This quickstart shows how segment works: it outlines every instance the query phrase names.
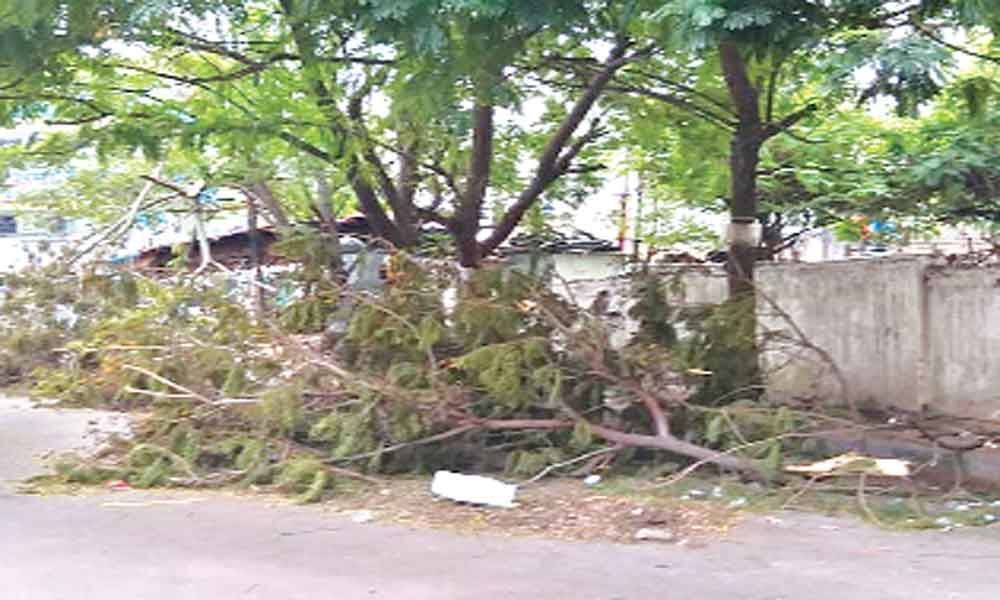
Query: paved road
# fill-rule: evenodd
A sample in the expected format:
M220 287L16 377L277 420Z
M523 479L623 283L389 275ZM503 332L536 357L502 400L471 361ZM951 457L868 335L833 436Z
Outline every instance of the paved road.
M856 523L811 515L786 514L749 520L727 539L699 548L658 545L631 546L466 536L371 523L359 524L315 507L297 507L232 497L136 492L70 497L18 496L0 483L0 597L4 600L62 600L389 599L393 600L510 599L638 600L675 598L705 600L858 599L1000 599L1000 533L997 529L943 533L890 533ZM0 400L0 480L24 476L38 469L29 458L38 451L76 445L98 415L35 409Z

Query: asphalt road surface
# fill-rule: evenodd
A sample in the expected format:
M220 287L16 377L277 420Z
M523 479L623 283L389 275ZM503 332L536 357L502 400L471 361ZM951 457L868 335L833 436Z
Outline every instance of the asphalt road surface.
M724 539L699 548L665 544L623 545L461 535L374 523L356 523L318 507L303 507L216 494L125 492L72 496L20 496L9 482L39 472L38 453L80 446L91 430L116 426L113 418L98 413L31 408L26 402L0 399L0 600L118 600L333 599L448 600L452 599L695 600L839 600L1000 599L1000 532L997 528L943 532L887 532L853 521L790 512L751 518Z

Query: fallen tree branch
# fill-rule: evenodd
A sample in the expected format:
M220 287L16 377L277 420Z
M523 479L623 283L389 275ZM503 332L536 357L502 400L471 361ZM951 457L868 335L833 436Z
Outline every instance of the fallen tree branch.
M753 461L693 444L680 439L672 434L665 414L656 394L652 393L639 383L615 376L604 366L591 361L591 369L597 369L596 374L621 384L625 382L627 388L638 395L645 407L653 424L655 435L633 433L621 431L592 423L563 402L563 408L575 421L586 424L592 432L610 442L627 446L664 450L701 461L714 464L722 468L737 471L760 481L769 482L774 478ZM542 309L560 330L569 335L574 333L549 311ZM678 404L685 404L678 399Z
M384 485L384 482L378 479L344 468L331 465L326 465L327 470L333 474L363 481L370 484L377 485Z
M394 452L411 447L420 446L443 441L477 430L546 429L560 429L574 426L573 422L568 420L554 419L521 419L499 420L481 419L483 420L466 421L454 428L440 433L408 442L404 442L372 451L341 458L331 459L326 462L347 462L371 458L375 456Z
M593 432L606 440L628 446L665 450L677 454L702 461L702 464L712 463L722 468L742 473L758 481L767 482L773 481L774 477L770 475L754 461L687 442L672 435L658 436L623 432L584 421L588 424Z
M123 391L131 393L146 395L163 399L191 399L196 397L186 393L177 394L173 394L165 392L161 392L133 387L134 386L124 386Z
M351 456L327 460L326 462L348 462L371 458L375 456L395 452L410 447L425 445L446 440L478 429L478 427L471 425L465 425L434 435L409 442L405 442L382 448L369 452L357 454Z
M125 215L97 235L84 249L79 251L67 261L68 265L72 265L95 249L100 244L111 239L116 239L128 231L131 227L145 203L146 199L152 190L154 182L148 179L146 183ZM154 177L158 175L162 165L157 165L153 172Z
M537 482L545 477L554 470L568 466L596 457L620 451L622 448L618 445L600 449L586 453L568 460L552 464L546 467L534 476L518 484L519 487L529 485Z
M162 384L186 394L193 398L198 400L206 404L215 404L212 400L205 396L178 384L147 369L133 365L125 364L121 368L140 373Z

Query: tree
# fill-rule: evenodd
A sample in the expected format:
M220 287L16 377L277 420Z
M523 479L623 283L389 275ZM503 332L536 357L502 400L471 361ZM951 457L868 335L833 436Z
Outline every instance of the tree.
M112 25L128 12L127 0L81 1L38 0L28 2L18 1L6 3L0 10L0 124L9 124L12 119L36 116L39 105L33 101L58 100L58 87L67 84L73 77L72 62L79 57L82 50L109 38ZM31 94L31 103L25 100Z
M91 148L106 159L137 148L154 161L171 152L201 154L226 167L200 168L245 189L281 227L293 216L317 218L328 231L335 227L333 206L350 198L366 215L374 233L398 247L413 247L425 223L442 225L454 239L458 261L470 267L498 248L538 203L593 186L601 148L612 143L641 149L659 184L672 186L684 200L726 204L739 234L730 251L733 293L747 289L756 252L747 243L752 220L765 220L765 238L777 240L798 188L786 187L803 126L822 127L856 103L891 96L905 113L940 91L953 44L940 35L947 25L971 33L976 22L994 26L987 1L917 2L888 7L865 0L840 0L824 3L697 0L571 3L517 0L312 2L303 1L166 0L140 6L120 0L83 3L40 3L46 18L22 19L16 31L32 26L60 37L51 69L28 81L13 80L2 92L8 118L40 117L70 129L29 150L54 160ZM71 6L82 13L78 36L67 36L58 25ZM991 48L968 45L964 55L987 55ZM859 68L875 74L859 86Z
M991 150L997 142L997 107L996 66L986 63L965 68L918 112L877 116L863 110L846 109L812 127L809 141L786 136L774 141L763 153L759 201L762 213L779 214L802 227L840 225L859 213L873 218L927 228L939 224L970 223L987 224L998 218L997 199L1000 192L996 154Z
M454 239L459 263L472 267L503 243L543 194L556 192L558 183L585 178L597 165L580 163L604 132L593 115L612 75L648 54L624 33L628 16L608 1L571 5L559 1L415 2L402 7L394 2L219 2L161 2L115 29L116 40L143 48L131 53L107 44L72 64L77 77L71 86L24 93L18 100L34 99L52 122L76 127L63 150L91 146L106 154L122 148L140 148L153 159L169 148L190 148L245 160L244 187L267 198L267 183L291 162L309 161L331 176L327 187L339 193L348 188L376 234L400 248L415 246L422 222L443 224ZM563 49L601 65L573 90L548 86L543 75L551 71L550 49ZM520 109L535 94L546 98L549 106L532 124ZM496 216L494 228L481 240L484 214L490 207ZM325 206L316 212L329 216Z
M820 3L775 1L759 2L704 0L679 0L653 3L657 10L649 14L651 33L666 52L655 66L633 71L613 84L612 89L663 103L670 108L666 129L689 127L694 119L728 134L725 202L732 220L729 259L731 295L751 290L755 255L750 228L761 215L759 181L766 144L779 136L800 137L793 128L804 123L816 124L832 117L848 102L862 102L890 95L901 111L911 111L940 90L942 73L939 63L947 57L947 47L919 36L902 37L899 33L912 32L916 22L932 19L959 28L986 21L989 7L977 2L916 2L898 6L862 0L848 0ZM702 125L693 129L709 151L718 151L718 134ZM868 85L857 86L857 74L863 67L874 71L875 77ZM637 103L640 114L650 110L646 103ZM684 165L691 165L690 156L679 156Z

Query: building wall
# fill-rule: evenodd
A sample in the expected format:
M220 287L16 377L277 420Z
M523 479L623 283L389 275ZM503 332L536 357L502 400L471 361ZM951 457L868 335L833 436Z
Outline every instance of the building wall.
M15 271L26 267L47 264L59 259L67 249L72 247L73 222L67 220L47 211L31 210L16 211L13 205L0 199L0 273Z
M756 276L761 294L758 304L760 334L768 337L761 361L770 376L770 392L779 397L821 398L830 401L918 410L924 405L942 413L972 417L1000 419L1000 267L959 268L935 266L929 258L899 258L828 263L760 265Z
M71 241L64 238L54 238L50 239L16 236L0 236L0 273L13 272L34 265L41 265L48 264L58 259L67 248L71 247Z

